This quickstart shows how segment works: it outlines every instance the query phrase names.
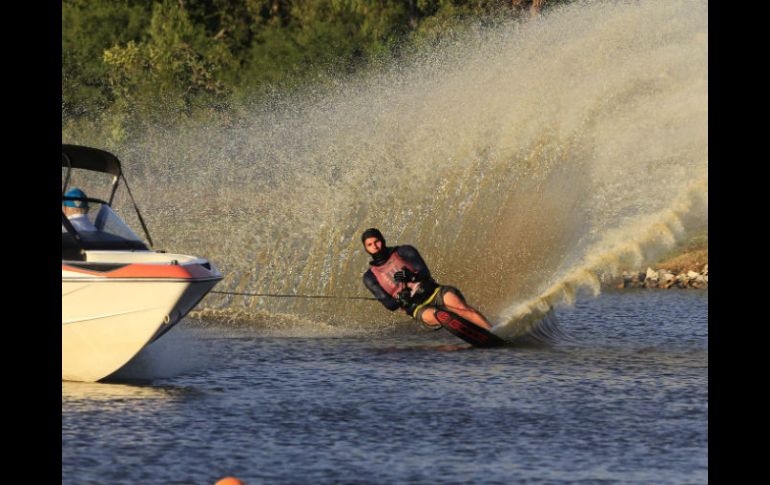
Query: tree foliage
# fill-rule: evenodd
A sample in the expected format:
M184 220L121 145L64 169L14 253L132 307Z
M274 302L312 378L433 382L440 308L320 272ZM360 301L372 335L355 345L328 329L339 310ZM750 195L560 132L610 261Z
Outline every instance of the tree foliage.
M123 140L140 127L224 108L237 99L257 97L274 89L291 90L307 82L340 73L355 73L376 62L386 61L406 48L433 41L464 19L499 14L516 17L526 12L532 2L516 0L94 0L64 0L62 6L62 68L63 128L77 126L85 120L95 121L112 139Z

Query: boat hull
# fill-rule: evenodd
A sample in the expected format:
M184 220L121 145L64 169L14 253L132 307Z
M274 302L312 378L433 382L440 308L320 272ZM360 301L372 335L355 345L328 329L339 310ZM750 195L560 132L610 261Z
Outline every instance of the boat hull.
M177 324L214 286L222 278L186 279L141 279L119 280L106 278L83 281L73 280L62 281L62 380L93 382L103 379L124 366L146 346Z

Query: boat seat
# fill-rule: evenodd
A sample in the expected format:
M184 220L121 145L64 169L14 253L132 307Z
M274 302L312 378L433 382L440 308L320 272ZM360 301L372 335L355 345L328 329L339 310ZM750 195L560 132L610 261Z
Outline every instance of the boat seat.
M94 225L98 231L104 231L104 227L107 217L107 210L105 210L106 205L101 205L98 213L95 219Z

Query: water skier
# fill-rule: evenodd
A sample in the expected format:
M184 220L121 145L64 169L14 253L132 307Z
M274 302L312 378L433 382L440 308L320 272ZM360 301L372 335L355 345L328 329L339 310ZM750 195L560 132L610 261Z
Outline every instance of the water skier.
M482 314L467 304L460 290L452 286L440 285L432 278L429 269L415 247L408 245L388 247L384 237L378 229L372 228L363 232L361 239L367 253L371 256L370 267L363 276L363 282L372 294L390 311L400 309L429 328L438 329L442 327L436 316L436 311L441 308L450 310L461 317L487 330L491 329L491 325Z

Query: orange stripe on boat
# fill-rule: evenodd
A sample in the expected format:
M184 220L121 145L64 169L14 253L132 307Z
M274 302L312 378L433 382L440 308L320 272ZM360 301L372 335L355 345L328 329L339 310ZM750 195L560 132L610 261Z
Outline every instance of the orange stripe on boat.
M166 264L161 265L157 264L130 264L112 271L103 272L93 271L62 264L62 269L68 271L76 272L85 274L110 278L175 278L184 279L206 277L213 276L210 272L198 264L185 266Z

